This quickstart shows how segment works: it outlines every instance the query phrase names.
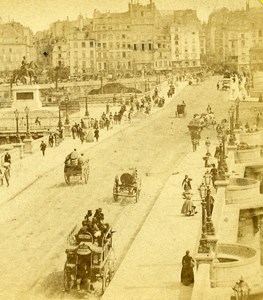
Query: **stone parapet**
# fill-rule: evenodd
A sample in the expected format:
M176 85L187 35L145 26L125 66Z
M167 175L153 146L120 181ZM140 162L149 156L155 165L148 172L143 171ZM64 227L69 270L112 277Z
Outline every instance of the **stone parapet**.
M250 163L261 158L261 151L260 147L257 147L250 149L236 150L235 153L235 163Z
M263 135L262 131L256 131L254 132L248 132L250 133L240 132L239 135L239 142L241 143L245 143L249 145L259 145L263 144L262 139L263 139Z
M258 256L257 251L252 248L245 246L237 244L219 244L218 247L218 257L217 255L218 262L214 261L212 268L213 277L215 287L230 287L234 285L240 276L243 276L246 282L251 286L258 283L260 279L259 273L260 271L260 267L258 261Z
M226 203L229 204L239 204L243 203L252 202L257 198L259 197L260 187L260 183L258 180L247 178L232 178L230 179L229 180L229 184L226 190Z

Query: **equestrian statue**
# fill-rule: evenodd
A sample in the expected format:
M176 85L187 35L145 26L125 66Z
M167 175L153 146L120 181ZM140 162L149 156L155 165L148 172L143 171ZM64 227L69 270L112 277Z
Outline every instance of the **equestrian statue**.
M29 84L33 84L37 82L37 78L36 73L37 65L32 61L28 64L24 55L23 57L22 64L20 69L17 69L13 71L13 75L11 81L11 86L14 82L17 86L18 85L17 82L18 80L24 84L24 85Z

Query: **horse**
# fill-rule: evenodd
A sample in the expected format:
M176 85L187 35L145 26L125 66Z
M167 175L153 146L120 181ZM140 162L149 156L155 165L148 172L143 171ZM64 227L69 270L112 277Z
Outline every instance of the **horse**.
M19 69L17 69L13 71L13 75L11 81L11 86L13 82L14 83L17 85L17 81L20 80L22 84L29 84L36 83L37 79L37 77L35 73L36 65L33 61L31 61L28 66L29 67L24 66Z

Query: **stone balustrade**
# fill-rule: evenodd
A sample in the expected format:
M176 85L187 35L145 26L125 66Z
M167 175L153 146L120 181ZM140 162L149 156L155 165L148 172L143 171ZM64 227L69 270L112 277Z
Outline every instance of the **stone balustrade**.
M235 151L235 163L248 163L252 162L256 160L260 160L261 156L261 151L260 147L252 147L254 148L244 149L240 149Z
M233 286L240 277L243 276L246 282L251 286L258 283L260 279L259 272L260 272L260 268L257 251L252 248L245 246L237 244L218 244L218 254L217 256L218 262L213 262L211 273L213 278L211 278L215 287L229 287Z
M238 204L251 202L258 198L260 191L260 183L258 180L247 178L233 178L229 179L229 185L227 186L226 193L226 203L229 204Z
M244 132L240 132L239 135L239 142L242 143L247 143L249 145L259 145L263 144L263 135L262 131L257 131L253 132L247 132L249 133Z

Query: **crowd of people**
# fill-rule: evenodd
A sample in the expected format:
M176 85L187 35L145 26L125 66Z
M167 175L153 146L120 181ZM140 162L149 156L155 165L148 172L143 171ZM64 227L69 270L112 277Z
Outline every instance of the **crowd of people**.
M78 232L75 236L76 242L78 244L83 241L87 241L85 239L85 233L88 233L92 235L93 239L93 243L97 246L102 246L103 244L103 239L106 235L110 229L110 225L109 224L104 222L104 215L101 208L97 208L99 209L96 209L94 215L92 211L93 210L88 210L82 222L82 226ZM111 231L107 236L108 238L110 234L111 236Z

